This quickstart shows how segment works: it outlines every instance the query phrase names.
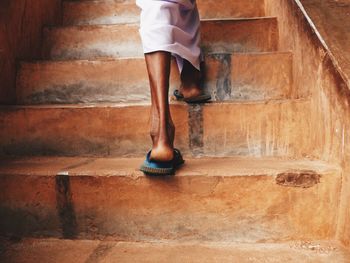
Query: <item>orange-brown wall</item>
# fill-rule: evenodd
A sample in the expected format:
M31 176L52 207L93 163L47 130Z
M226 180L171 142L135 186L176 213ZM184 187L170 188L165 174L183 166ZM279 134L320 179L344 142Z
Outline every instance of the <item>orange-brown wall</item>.
M20 60L30 60L40 58L42 34L42 26L59 23L61 19L61 0L0 0L0 104L12 104L16 103L15 89L16 69Z
M350 87L347 85L348 81L342 77L332 60L332 56L322 44L303 12L299 0L266 0L266 9L267 15L276 16L278 17L280 39L279 45L281 50L292 50L294 60L293 65L294 89L293 94L295 98L306 97L310 99L310 124L300 136L308 137L306 144L299 147L308 147L309 157L320 159L338 164L343 168L342 179L342 190L339 194L339 207L334 207L334 212L338 218L335 232L333 238L340 240L346 245L350 247L350 125Z

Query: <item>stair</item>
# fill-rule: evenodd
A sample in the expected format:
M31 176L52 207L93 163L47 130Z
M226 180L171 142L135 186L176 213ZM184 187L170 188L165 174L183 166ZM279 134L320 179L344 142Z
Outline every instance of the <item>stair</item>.
M22 62L17 79L17 98L19 104L49 104L62 103L66 104L103 102L105 103L150 102L150 95L148 86L148 77L145 65L144 58L129 58L115 59L111 58L104 60L82 60ZM206 64L204 69L207 73L204 88L211 93L214 101L255 101L287 99L291 98L293 80L292 73L292 52L260 52L256 53L210 54L205 57ZM172 90L180 85L179 75L176 63L173 60L171 81L170 85ZM265 74L268 67L273 76ZM129 78L131 72L133 77Z
M113 25L98 25L66 26L62 27L46 28L44 32L44 36L43 59L63 60L74 59L88 59L108 57L126 57L143 56L142 47L138 30L139 24L115 24ZM223 20L215 19L201 21L201 42L204 53L243 52L277 51L278 47L278 40L277 19L273 17L266 17L262 18L228 19Z
M139 22L139 9L133 1L65 1L63 6L64 10L63 24L66 25L111 24ZM249 17L260 17L264 15L265 7L264 2L260 0L238 1L223 0L219 2L214 0L198 0L197 3L201 18L205 19L216 18L220 17L225 18L240 17L244 18Z
M0 225L5 226L9 234L39 237L43 234L50 237L88 239L98 239L111 238L115 240L152 242L159 240L227 242L257 242L295 240L317 240L326 239L334 233L336 216L332 211L338 204L337 194L340 190L341 177L340 168L320 161L298 160L285 160L277 158L251 158L244 157L187 159L186 164L175 175L161 178L144 176L137 168L142 162L144 158L131 158L27 157L7 160L3 161L0 166L2 192L0 196L2 216L0 220Z
M1 155L41 155L74 156L80 155L89 156L143 156L150 148L150 140L148 127L150 107L148 104L137 104L133 103L105 104L92 104L19 106L7 107L0 111L1 126L0 135ZM230 102L188 106L181 103L172 103L171 110L178 134L174 142L186 155L225 156L245 155L252 156L270 156L301 157L306 156L309 149L307 128L311 125L310 118L307 114L310 108L310 102L304 99L297 100L284 100L237 103ZM236 116L228 119L227 116ZM305 137L299 135L304 133Z
M189 105L171 100L171 110L176 129L175 145L185 155L186 163L174 176L150 177L143 175L138 169L151 145L148 131L150 104L148 81L138 30L139 11L133 0L80 0L63 2L63 24L44 28L42 57L37 61L21 61L17 76L17 105L0 107L0 235L3 239L0 255L0 262L266 262L349 262L350 254L335 239L342 174L340 167L314 158L311 154L313 127L310 97L296 97L293 75L293 51L279 49L278 18L265 16L265 1L197 0L201 17L202 48L205 57L204 76L204 89L212 94L214 102L196 105ZM179 74L173 60L171 79L171 91L180 85Z
M155 243L127 242L71 240L42 239L38 240L32 239L28 239L18 244L10 244L3 256L4 263L21 262L27 263L34 262L61 263L88 263L99 262L103 263L118 262L191 262L197 263L218 262L226 263L237 262L243 263L266 262L311 263L309 262L326 263L332 262L343 263L348 262L349 254L338 244L323 242L299 242L263 244L210 243Z

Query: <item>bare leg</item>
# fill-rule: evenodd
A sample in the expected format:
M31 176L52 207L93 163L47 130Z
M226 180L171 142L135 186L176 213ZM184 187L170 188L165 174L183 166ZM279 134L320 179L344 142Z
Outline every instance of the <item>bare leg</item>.
M148 72L151 92L151 100L152 104L151 109L151 129L150 134L152 139L153 145L151 153L151 159L158 161L168 161L173 159L173 145L175 132L175 128L171 117L168 98L169 86L170 69L171 53L160 51L151 53L145 54L145 58Z
M201 77L201 73L189 62L185 60L184 59L183 71L182 69L181 76L181 84L180 91L182 95L186 98L196 97L197 96L202 94L203 92L200 87Z

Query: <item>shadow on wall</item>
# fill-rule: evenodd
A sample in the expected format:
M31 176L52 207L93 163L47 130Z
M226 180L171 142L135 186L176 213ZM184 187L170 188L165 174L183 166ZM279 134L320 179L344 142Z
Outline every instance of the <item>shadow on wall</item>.
M16 69L20 60L30 60L40 57L41 44L42 40L42 29L44 25L52 25L60 22L61 18L61 0L1 0L0 3L0 104L12 104L16 103L16 94L15 90L16 76Z

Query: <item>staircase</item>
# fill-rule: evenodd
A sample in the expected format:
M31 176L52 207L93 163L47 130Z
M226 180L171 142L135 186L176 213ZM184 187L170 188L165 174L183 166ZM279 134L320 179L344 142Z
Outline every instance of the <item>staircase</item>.
M213 102L199 105L188 105L171 100L171 109L176 129L176 145L186 156L186 164L174 177L147 177L137 170L150 146L149 127L150 97L147 74L138 31L139 10L133 1L81 0L64 2L63 25L44 29L44 37L41 61L21 62L17 78L17 105L0 109L0 153L3 157L0 163L0 233L4 238L0 262L254 262L350 262L350 254L335 239L336 225L342 176L340 166L309 158L308 139L312 133L310 126L310 101L308 96L295 98L293 90L293 52L286 50L279 50L278 18L265 16L265 1L197 0L201 16L202 47L205 54L205 89L212 94ZM180 81L175 62L172 62L171 89L178 88Z

